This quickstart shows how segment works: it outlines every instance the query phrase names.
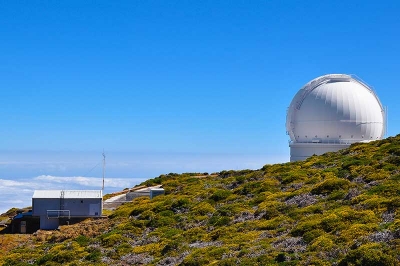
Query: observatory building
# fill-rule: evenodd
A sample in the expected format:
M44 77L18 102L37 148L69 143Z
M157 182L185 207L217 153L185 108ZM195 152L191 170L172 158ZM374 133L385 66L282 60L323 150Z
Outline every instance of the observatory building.
M36 217L40 217L40 229L48 229L52 230L57 228L61 224L64 222L70 223L68 222L73 219L78 220L87 218L102 217L102 190L35 190L32 199L32 216Z
M290 137L290 161L296 161L303 160L313 155L320 155L327 152L332 152L349 147L351 143L360 142L365 142L382 139L385 133L386 121L386 117L384 108L372 88L359 79L353 76L342 74L329 74L317 78L311 81L298 91L294 97L288 109L286 121L286 127L287 133Z

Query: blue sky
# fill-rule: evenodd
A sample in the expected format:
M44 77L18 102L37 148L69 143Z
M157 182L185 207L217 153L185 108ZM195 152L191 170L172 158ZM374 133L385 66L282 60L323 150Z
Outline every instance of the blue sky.
M330 73L355 74L374 87L383 104L389 107L389 135L399 134L398 80L400 53L400 1L241 1L0 1L0 119L2 123L0 153L0 178L35 177L42 175L73 176L82 175L100 160L103 147L110 161L109 175L116 177L151 177L167 172L194 171L216 171L225 169L258 168L267 163L282 162L289 160L288 137L285 133L285 116L292 97L305 83L318 76Z

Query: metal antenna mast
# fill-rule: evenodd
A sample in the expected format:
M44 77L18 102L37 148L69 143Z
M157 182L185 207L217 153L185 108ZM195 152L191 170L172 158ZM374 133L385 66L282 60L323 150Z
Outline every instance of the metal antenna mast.
M102 186L102 191L104 191L104 187L105 171L105 167L106 163L105 159L106 157L104 152L104 148L103 150L103 154L102 152L103 158L103 171Z

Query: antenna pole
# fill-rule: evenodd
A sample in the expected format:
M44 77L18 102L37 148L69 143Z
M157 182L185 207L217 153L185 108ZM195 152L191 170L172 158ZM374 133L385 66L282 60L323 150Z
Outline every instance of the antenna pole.
M102 152L103 158L103 171L102 186L102 191L104 191L104 187L105 171L105 167L106 163L105 161L106 155L105 157L104 148L103 150L103 154Z

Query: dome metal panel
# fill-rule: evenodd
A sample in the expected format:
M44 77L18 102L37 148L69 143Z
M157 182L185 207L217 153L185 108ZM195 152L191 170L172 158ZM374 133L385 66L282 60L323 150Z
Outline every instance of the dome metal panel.
M292 142L303 143L311 142L332 143L351 143L360 141L381 139L384 135L385 121L385 117L384 110L379 100L373 90L361 81L351 76L342 74L332 74L319 77L306 84L294 97L288 110L286 127Z

